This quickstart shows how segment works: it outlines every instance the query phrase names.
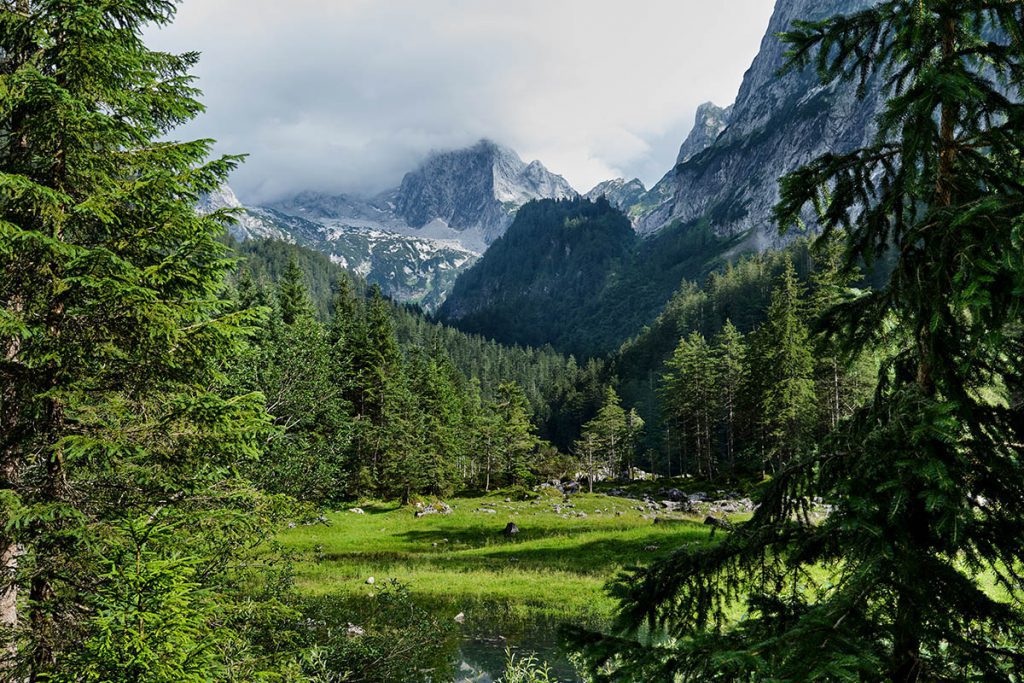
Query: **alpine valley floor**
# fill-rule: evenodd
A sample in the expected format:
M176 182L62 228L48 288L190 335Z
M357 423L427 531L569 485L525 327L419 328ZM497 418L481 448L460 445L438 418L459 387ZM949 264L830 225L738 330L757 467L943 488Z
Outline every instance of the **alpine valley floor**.
M686 544L708 542L713 532L703 523L706 513L699 509L689 513L653 512L639 500L600 493L565 496L548 487L528 500L515 500L509 491L447 499L452 512L415 517L415 507L373 502L359 505L363 514L346 510L326 514L324 522L291 528L280 540L298 555L297 579L300 590L310 597L332 596L357 602L368 599L382 582L395 580L407 586L416 601L454 621L459 614L457 667L482 674L458 679L487 681L487 675L500 673L506 647L536 652L553 663L560 679L575 680L556 647L556 625L567 622L601 629L612 618L616 603L606 590L607 583L628 566L645 564ZM661 487L701 488L696 482L662 480L638 485L631 495L642 496L646 486L652 495ZM511 521L520 531L510 538L501 532Z

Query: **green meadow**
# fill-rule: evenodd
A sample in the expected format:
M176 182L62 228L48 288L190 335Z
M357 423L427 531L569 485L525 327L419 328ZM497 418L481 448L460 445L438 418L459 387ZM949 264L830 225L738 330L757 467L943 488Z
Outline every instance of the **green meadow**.
M299 556L298 579L300 590L313 597L326 595L358 597L372 592L366 581L372 576L375 583L393 578L407 585L413 594L425 602L470 616L479 609L525 619L550 618L575 622L602 623L612 616L616 604L606 591L606 584L625 568L649 562L686 544L707 542L712 533L699 516L660 515L665 523L655 524L647 510L638 510L640 502L601 494L578 494L567 498L542 495L539 500L513 501L502 493L477 497L459 497L448 501L453 512L415 517L415 507L381 503L362 504L363 515L343 510L326 515L326 522L294 528L282 537L282 542ZM501 533L511 521L520 531L512 537Z

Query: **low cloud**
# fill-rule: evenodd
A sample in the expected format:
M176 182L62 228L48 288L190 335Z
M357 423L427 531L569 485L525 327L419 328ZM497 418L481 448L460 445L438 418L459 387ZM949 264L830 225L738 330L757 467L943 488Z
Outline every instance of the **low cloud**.
M149 32L149 43L162 50L203 52L198 74L208 112L176 136L217 138L217 151L251 155L231 181L244 201L261 202L306 189L369 194L390 187L431 150L461 146L486 136L516 149L526 160L539 159L582 191L611 176L638 176L650 185L672 165L679 145L691 127L695 110L702 101L731 102L758 47L772 9L772 0L731 0L714 4L696 0L515 0L288 0L184 0L174 25Z

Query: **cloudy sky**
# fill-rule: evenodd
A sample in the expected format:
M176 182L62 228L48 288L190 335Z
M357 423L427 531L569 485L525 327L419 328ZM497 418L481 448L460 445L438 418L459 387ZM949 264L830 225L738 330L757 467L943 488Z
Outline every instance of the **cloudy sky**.
M174 25L149 32L149 43L158 49L203 52L198 74L208 112L178 135L217 138L219 151L251 154L231 182L245 202L265 201L304 189L334 192L374 193L398 184L403 174L432 150L463 146L485 136L516 149L527 161L538 159L582 191L611 176L640 177L649 186L668 170L701 102L731 103L765 31L774 0L309 0L184 0Z

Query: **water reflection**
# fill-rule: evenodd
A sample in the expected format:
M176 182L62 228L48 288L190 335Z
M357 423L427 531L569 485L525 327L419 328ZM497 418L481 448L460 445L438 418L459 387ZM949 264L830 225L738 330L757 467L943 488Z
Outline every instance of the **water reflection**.
M507 651L519 654L535 654L537 658L550 666L555 680L561 683L581 683L582 679L577 675L573 666L558 646L557 624L547 619L518 620L514 623L490 624L477 622L468 627L462 635L453 669L455 683L493 683L501 678L506 665Z

